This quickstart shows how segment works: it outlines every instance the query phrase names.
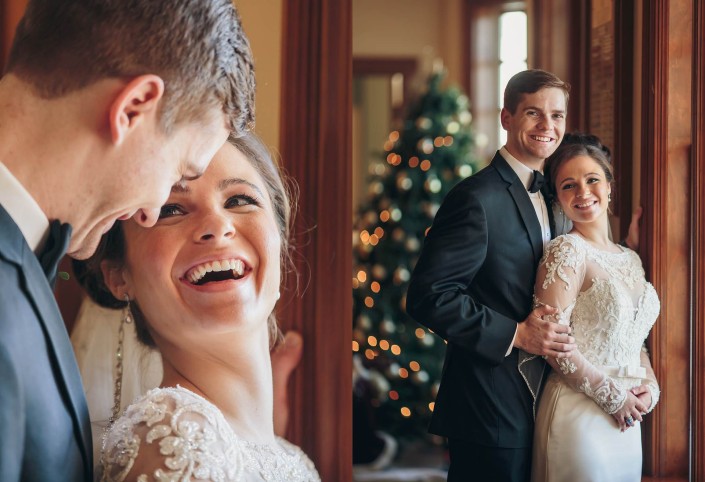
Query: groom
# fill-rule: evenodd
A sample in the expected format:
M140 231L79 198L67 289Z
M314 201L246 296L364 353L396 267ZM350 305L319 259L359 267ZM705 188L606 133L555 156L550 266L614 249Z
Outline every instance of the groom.
M231 0L158 1L154 0L31 0L16 32L5 76L0 81L0 381L0 481L91 481L93 466L89 417L77 365L51 289L59 258L66 252L79 260L91 256L102 234L117 220L131 217L144 226L152 226L174 183L199 177L231 131L237 133L247 128L254 118L254 71L250 49Z
M407 296L407 310L412 317L444 338L448 342L444 369L430 428L431 432L448 438L450 457L449 481L529 481L536 385L524 378L518 367L522 351L534 354L565 358L575 346L568 327L544 321L540 317L556 312L552 307L531 308L536 269L545 247L552 237L551 214L541 190L543 162L560 145L565 129L569 86L553 74L540 70L528 70L511 77L505 91L500 123L507 132L507 144L499 150L488 167L459 183L446 197L435 218L412 276Z

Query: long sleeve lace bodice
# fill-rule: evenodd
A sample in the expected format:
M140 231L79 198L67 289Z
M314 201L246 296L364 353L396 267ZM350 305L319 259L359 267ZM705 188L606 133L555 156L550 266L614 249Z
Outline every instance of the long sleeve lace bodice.
M652 397L651 410L659 399L659 389L644 346L644 342L659 313L660 307L658 297L652 285L646 281L640 259L633 251L626 249L619 253L611 253L597 249L577 235L568 234L557 238L548 245L538 271L535 292L535 305L544 304L558 308L560 313L551 320L570 325L578 347L569 358L559 360L548 358L548 362L567 384L589 396L608 414L614 413L622 407L629 389L642 384L648 384Z
M102 481L123 481L129 475L140 482L155 481L207 481L220 482L261 480L268 481L320 481L314 465L299 448L280 438L275 446L249 442L237 436L218 408L203 398L181 387L154 389L131 405L107 432L104 439L102 461Z

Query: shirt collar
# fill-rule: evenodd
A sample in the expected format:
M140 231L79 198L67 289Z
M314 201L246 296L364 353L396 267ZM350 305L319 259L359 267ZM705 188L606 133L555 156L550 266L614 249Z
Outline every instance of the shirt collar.
M48 236L49 226L49 220L35 200L31 195L2 162L0 162L0 203L20 229L27 243L35 253L41 250Z
M501 156L505 159L510 166L517 175L524 186L528 190L531 185L533 178L533 170L524 164L509 153L509 152L504 145L499 151Z

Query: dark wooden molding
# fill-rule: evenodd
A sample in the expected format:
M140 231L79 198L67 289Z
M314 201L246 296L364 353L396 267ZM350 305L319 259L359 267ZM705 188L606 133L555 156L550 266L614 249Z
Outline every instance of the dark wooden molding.
M634 70L633 63L634 41L634 19L635 11L634 0L625 0L614 3L615 13L615 60L614 145L612 146L613 162L617 187L613 193L613 211L619 219L620 239L625 238L631 219L632 206L633 140L633 103Z
M315 463L324 481L350 481L352 477L352 395L350 378L352 371L351 343L352 337L351 196L352 192L351 141L352 41L351 0L289 0L284 3L282 85L281 154L285 168L298 184L300 192L295 228L297 247L294 264L302 276L300 296L285 300L281 318L284 325L302 331L305 345L302 366L294 375L293 386L294 416L290 418L289 439L302 447Z
M690 190L692 169L689 151L692 139L691 116L693 63L689 46L692 41L692 0L676 0L669 2L643 2L643 79L641 201L645 208L642 223L640 252L644 261L647 277L654 285L661 299L661 314L648 340L654 370L662 388L660 403L643 426L644 446L644 471L646 475L679 477L687 476L689 469L690 400L689 401L691 334L690 321L692 300L691 289L691 217L693 194Z
M659 241L665 237L665 183L656 182L664 177L665 163L658 160L667 158L666 124L667 120L667 94L668 26L668 9L664 3L648 2L644 5L643 68L643 113L642 136L643 140L641 189L644 212L642 220L640 251L648 277L661 297L662 302L666 301L663 297L666 287L662 253ZM669 403L664 392L664 398L642 426L643 435L644 473L657 476L666 462L660 435L665 426L664 407ZM664 331L662 327L666 312L662 310L661 315L651 333L649 342L653 367L658 380L662 380L665 373Z
M691 377L692 383L691 416L692 420L691 457L691 480L698 481L705 480L705 73L702 68L705 64L705 44L703 40L705 29L705 7L702 2L695 1L694 6L693 45L694 49L693 62L693 144L691 153L692 157L692 220L693 224L692 251L693 294L694 300L692 311L692 370Z
M649 33L644 35L643 84L642 138L647 141L643 142L641 192L650 194L641 196L644 210L640 235L641 243L641 254L647 274L660 296L662 305L668 304L665 287L665 276L658 239L664 239L665 215L665 183L655 182L665 177L665 164L659 160L668 158L668 152L665 133L667 120L667 102L666 89L668 80L666 67L668 60L668 10L662 2L646 2L644 6L644 31ZM642 426L644 445L644 473L655 475L660 473L665 461L660 437L661 431L666 428L662 414L669 401L664 398L648 420ZM662 382L665 371L663 343L665 339L662 327L666 312L662 310L660 318L651 333L650 339L651 359L657 379ZM663 135L653 135L658 131Z
M381 75L390 77L395 74L401 74L403 77L403 102L397 105L391 107L391 119L401 122L410 98L412 94L412 80L417 72L418 62L416 58L412 57L354 57L352 61L352 76L358 76Z
M417 67L417 59L413 57L354 57L352 61L352 75L388 74L395 73L401 73L405 75L413 75Z
M9 36L7 30L7 11L6 13L7 5L6 6L7 0L0 0L0 75L4 74L5 67L7 60L7 55L6 53L8 49Z

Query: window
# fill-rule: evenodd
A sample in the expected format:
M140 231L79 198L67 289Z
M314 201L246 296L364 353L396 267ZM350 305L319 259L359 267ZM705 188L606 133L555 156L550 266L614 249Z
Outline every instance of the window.
M499 113L503 105L503 94L507 83L512 76L519 72L527 69L528 44L527 27L527 14L521 10L502 13L499 17L499 74L497 119L499 136L499 146L506 144L506 132L502 127L499 118Z
M502 129L499 115L503 102L503 92L509 78L518 72L527 68L528 46L528 21L525 2L476 2L472 0L467 0L467 22L469 46L468 51L468 90L470 98L473 127L476 133L476 155L489 161L497 150L506 142L506 132Z

